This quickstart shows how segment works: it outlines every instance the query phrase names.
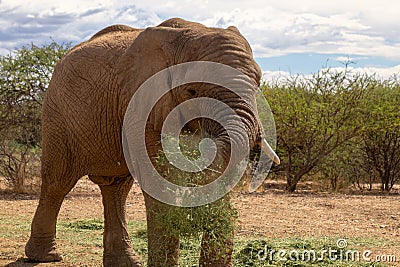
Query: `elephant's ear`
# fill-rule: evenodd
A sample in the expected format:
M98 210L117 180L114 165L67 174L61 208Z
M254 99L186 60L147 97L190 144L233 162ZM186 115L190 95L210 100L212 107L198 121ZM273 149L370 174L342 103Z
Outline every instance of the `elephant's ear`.
M181 44L180 38L187 29L180 29L165 27L151 27L141 32L136 38L131 45L121 57L117 64L116 71L117 81L121 91L120 101L123 108L120 110L124 113L129 102L136 90L151 76L164 69L175 64L174 59L175 54L179 49L178 45ZM174 107L175 101L173 101L171 92L167 92L153 109L148 122L156 129L161 130L162 124L165 118ZM170 86L166 79L164 86Z

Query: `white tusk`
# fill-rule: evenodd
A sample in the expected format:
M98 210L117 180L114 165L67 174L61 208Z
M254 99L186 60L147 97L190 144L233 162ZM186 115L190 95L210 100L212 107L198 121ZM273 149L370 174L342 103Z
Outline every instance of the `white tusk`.
M264 153L274 162L278 165L280 164L280 160L276 153L274 151L268 143L264 137L262 140L261 148Z

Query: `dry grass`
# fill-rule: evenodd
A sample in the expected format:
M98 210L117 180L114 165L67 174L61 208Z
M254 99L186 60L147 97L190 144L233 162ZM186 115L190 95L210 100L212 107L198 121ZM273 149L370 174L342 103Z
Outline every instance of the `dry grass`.
M272 187L262 193L256 193L252 194L240 193L235 194L234 203L239 211L239 219L240 229L237 233L237 239L238 243L248 240L257 239L264 239L275 243L290 244L311 240L333 242L339 238L346 238L353 249L371 249L374 255L383 254L396 255L400 260L400 194L349 194L319 193L311 190L303 190L299 193L289 194L282 192L277 184L269 182L266 187ZM84 230L78 231L68 226L68 223L83 220L103 220L101 197L98 188L86 179L82 179L77 186L67 197L64 202L60 213L58 237L60 249L66 256L63 263L41 264L26 263L21 260L24 256L24 246L29 234L30 221L33 216L38 200L36 196L5 194L0 194L0 267L10 263L10 266L97 266L101 265L102 243L102 230L96 229L89 232ZM145 254L145 245L142 238L145 225L145 210L142 196L139 188L135 186L129 196L127 206L128 220L131 221L130 227L134 245L142 249L141 253Z

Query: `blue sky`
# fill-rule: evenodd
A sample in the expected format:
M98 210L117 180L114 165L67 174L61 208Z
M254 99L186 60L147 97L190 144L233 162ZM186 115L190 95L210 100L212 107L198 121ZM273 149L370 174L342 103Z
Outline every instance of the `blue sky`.
M306 75L317 71L324 67L342 68L345 61L349 59L353 70L361 72L374 73L384 77L400 73L400 14L400 1L384 0L375 1L369 0L337 0L333 1L305 0L290 1L248 0L215 1L199 0L165 0L161 1L149 0L118 1L114 0L99 1L73 0L66 1L42 0L29 1L23 0L0 0L0 54L7 54L11 50L33 42L38 45L51 42L51 38L59 42L69 42L78 43L88 38L103 27L118 23L140 28L157 25L163 20L173 17L180 17L214 27L227 27L234 24L250 42L256 59L266 76L302 73Z

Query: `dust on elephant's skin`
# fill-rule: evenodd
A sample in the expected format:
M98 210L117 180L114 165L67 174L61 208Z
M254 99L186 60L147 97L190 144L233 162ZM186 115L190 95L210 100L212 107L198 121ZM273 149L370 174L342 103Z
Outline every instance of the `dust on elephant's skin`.
M225 64L239 70L250 78L255 86L259 85L261 72L254 60L249 44L234 26L227 29L208 28L200 24L178 19L170 19L157 26L145 29L135 29L128 26L116 25L108 27L95 34L91 39L76 46L57 64L44 101L42 122L43 140L41 197L32 224L30 238L26 246L26 255L32 260L44 262L59 261L63 259L57 250L55 241L57 216L64 197L82 176L87 175L100 187L103 199L105 221L103 266L142 266L139 258L131 247L125 219L125 201L133 181L124 159L121 137L122 121L130 99L142 83L159 71L176 64L193 61L211 61ZM257 147L261 133L256 110L254 89L249 88L245 93L250 101L246 102L228 90L214 85L181 86L165 95L155 106L149 117L146 130L146 146L150 158L155 157L160 148L160 135L164 119L175 106L193 97L208 97L223 101L241 117L242 126L231 125L238 142L245 137L249 140L250 148ZM169 237L160 246L160 237L167 236L164 228L156 223L155 218L166 206L144 193L147 213L148 241L148 266L178 266L179 237ZM217 159L225 163L230 147L226 132L212 121L199 119L188 123L187 127L191 132L214 138L217 145ZM210 236L205 232L203 238L200 266L231 266L231 257L233 245L232 234L225 242L224 253L216 253L219 248L211 247ZM147 177L137 177L143 181Z

